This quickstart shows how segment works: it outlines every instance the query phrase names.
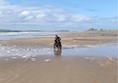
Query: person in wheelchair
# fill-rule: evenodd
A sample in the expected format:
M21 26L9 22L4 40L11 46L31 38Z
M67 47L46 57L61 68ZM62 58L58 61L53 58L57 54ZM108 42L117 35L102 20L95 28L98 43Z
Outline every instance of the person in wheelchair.
M56 44L61 41L61 38L57 35L56 34L55 41Z
M58 48L59 49L60 48L61 50L61 38L57 35L55 35L55 42L54 40L55 44L54 42L54 48Z

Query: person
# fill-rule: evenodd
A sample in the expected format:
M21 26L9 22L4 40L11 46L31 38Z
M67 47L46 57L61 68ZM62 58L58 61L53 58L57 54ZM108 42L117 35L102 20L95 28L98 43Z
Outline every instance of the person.
M56 56L61 55L62 46L61 43L61 38L57 35L55 35L54 48L54 53Z
M55 35L55 42L56 44L59 40L60 43L61 39L58 35Z

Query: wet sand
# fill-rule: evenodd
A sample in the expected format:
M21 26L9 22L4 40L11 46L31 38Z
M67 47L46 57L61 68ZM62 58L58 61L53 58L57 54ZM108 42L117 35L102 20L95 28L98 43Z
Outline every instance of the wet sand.
M51 56L43 55L38 57L22 58L14 58L8 57L0 58L0 83L117 83L117 78L118 80L117 73L117 58L114 58L110 56L99 57L95 57L91 56L92 57L82 56L76 55L78 56L64 56L66 57L60 56ZM59 34L62 38L62 44L65 45L84 45L86 44L91 45L105 43L117 42L117 33L105 33L101 32L95 33L92 32L88 33L68 32L64 32L66 33L59 33ZM53 45L53 43L54 37L40 38L36 37L38 38L29 38L12 40L8 40L0 41L0 44L4 45L8 45L8 46L12 45L34 46L32 45L41 46L48 46L52 47Z
M48 57L44 56L46 57L38 57L34 60L30 58L26 60L24 59L17 59L4 61L0 61L0 83L117 83L117 61L115 58L109 57L64 57L58 56L52 57Z

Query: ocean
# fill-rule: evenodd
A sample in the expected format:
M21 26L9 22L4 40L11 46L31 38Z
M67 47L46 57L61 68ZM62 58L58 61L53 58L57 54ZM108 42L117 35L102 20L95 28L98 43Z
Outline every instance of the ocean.
M15 39L24 38L28 38L41 37L51 37L55 36L55 34L59 33L55 31L56 32L46 31L11 31L9 32L0 32L0 40L4 40Z

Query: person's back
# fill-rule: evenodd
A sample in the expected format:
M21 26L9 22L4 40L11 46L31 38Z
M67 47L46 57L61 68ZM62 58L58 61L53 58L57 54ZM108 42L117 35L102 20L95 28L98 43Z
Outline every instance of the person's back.
M56 34L55 41L57 43L61 41L61 38L57 35Z
M61 38L57 35L56 34L54 45L54 49L57 48L61 51L62 46L61 43Z
M57 44L61 43L61 41L60 43L61 39L57 34L55 38L55 43Z

